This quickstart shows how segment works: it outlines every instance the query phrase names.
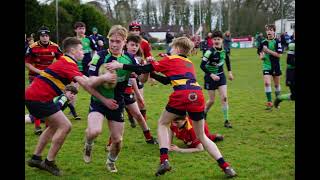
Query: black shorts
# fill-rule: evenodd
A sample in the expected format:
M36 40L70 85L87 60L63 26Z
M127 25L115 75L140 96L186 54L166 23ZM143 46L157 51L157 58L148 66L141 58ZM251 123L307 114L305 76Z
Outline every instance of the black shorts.
M293 69L287 69L286 74L286 84L287 86L294 85L295 85L295 70Z
M91 98L89 109L89 113L92 112L98 112L102 114L109 120L111 120L119 122L124 122L123 111L124 113L124 102L120 103L118 103L119 105L118 109L114 110L112 110L108 108L100 102L96 101Z
M144 84L137 79L139 78L136 79L137 83L138 89L142 89L144 86Z
M219 88L219 86L226 85L226 78L224 73L217 75L221 78L217 81L214 81L210 76L210 74L206 74L204 77L205 84L204 85L204 89L209 90L215 90Z
M198 121L202 120L203 118L204 120L204 111L202 112L188 112L188 116L189 116L191 120ZM171 113L175 114L179 116L186 116L187 112L186 111L182 111L171 107L167 105L166 107L166 111L170 112Z
M43 119L44 119L49 116L59 111L60 109L58 105L52 102L45 102L35 101L25 100L25 104L30 114L36 118Z
M129 105L135 103L136 101L134 94L134 93L130 94L124 94L124 99L125 105Z
M271 69L269 70L263 70L263 75L279 76L283 74L282 73L280 66L280 64L277 60L277 62L272 62L271 65Z

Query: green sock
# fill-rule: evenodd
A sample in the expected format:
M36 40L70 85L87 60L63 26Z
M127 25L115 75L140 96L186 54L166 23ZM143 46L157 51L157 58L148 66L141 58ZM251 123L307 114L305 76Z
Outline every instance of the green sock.
M289 94L285 94L278 96L278 99L281 100L291 100L290 96L291 96L290 92Z
M222 110L223 112L224 120L229 120L228 111L228 105L224 105L226 106L223 106Z
M265 92L266 94L267 100L268 102L272 102L272 95L271 94L273 93L269 92Z
M275 91L275 95L276 97L279 96L281 91Z

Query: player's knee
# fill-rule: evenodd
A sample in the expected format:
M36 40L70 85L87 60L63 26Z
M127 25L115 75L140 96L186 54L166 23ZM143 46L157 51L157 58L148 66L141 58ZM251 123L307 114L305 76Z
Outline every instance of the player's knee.
M72 127L71 123L67 123L69 124L65 126L65 130L67 134L68 133L71 131Z
M271 83L267 82L266 83L265 81L264 86L267 87L271 86Z
M102 129L100 128L90 128L88 131L90 135L90 136L94 136L95 137L101 134L102 133Z
M209 106L210 105L213 105L214 103L214 99L211 99L211 97L208 101Z
M116 144L120 144L121 143L123 139L122 136L113 136L115 137L111 137L112 141L112 143Z

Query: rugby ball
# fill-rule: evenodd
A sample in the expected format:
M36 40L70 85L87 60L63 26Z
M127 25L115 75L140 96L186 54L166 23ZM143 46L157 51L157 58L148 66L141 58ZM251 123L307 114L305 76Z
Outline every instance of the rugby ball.
M106 70L105 64L106 63L102 64L99 68L98 74L99 76L104 74L108 72L113 74L117 74L116 73L115 71L111 71L107 69ZM105 88L108 89L116 88L115 87L117 83L118 82L112 83L106 82L101 85Z

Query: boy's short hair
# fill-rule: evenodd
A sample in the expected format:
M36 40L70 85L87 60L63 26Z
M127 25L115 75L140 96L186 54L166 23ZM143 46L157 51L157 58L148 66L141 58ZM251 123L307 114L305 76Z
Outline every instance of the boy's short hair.
M127 39L127 35L128 35L127 29L120 25L113 25L109 31L108 36L109 37L110 37L115 34L117 34L121 36L125 40Z
M219 31L214 31L212 35L212 38L219 37L219 38L223 38L223 33L222 32L218 30Z
M188 55L193 48L194 46L194 44L189 38L185 37L181 37L173 39L171 46L174 47L179 48L181 54L186 55Z
M276 31L276 26L273 24L267 24L266 26L265 24L265 29L268 30L269 29L273 29L273 31Z
M64 39L62 43L62 47L64 52L68 52L71 47L74 47L78 45L78 44L82 44L80 40L74 37L68 37Z
M85 23L80 21L78 23L77 21L74 25L74 29L77 29L79 27L86 27Z
M69 84L69 86L68 84L65 88L65 91L69 91L74 94L77 94L78 92L77 88L74 86Z
M135 35L131 33L129 33L127 39L127 44L129 41L133 41L132 42L140 44L141 40L141 37L137 35Z

